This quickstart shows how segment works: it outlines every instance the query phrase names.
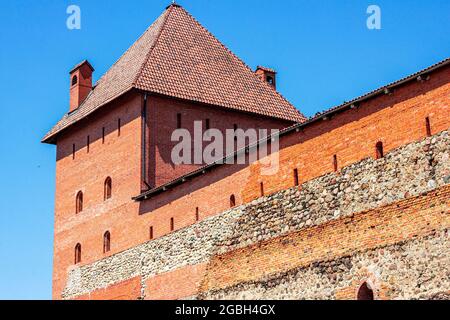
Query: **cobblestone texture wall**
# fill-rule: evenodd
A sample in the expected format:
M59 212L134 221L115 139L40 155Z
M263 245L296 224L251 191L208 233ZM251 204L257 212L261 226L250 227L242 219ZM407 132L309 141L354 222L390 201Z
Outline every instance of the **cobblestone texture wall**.
M312 227L359 212L385 205L429 191L450 183L450 140L448 130L437 135L391 151L384 158L377 160L369 158L344 168L337 174L329 174L295 187L254 201L163 237L135 247L89 265L74 268L70 271L67 284L63 292L63 298L73 298L139 276L141 277L142 293L144 295L147 280L156 275L172 271L185 266L207 263L213 256L296 231ZM325 269L313 263L310 267L292 272L276 281L247 284L217 292L205 293L204 298L288 298L330 298L341 295L346 298L342 292L360 270L359 266L376 266L370 273L387 266L390 271L380 274L381 278L389 282L391 274L398 274L397 283L384 295L395 298L418 297L413 289L428 276L432 278L420 285L430 286L429 290L421 290L421 294L442 296L450 287L441 277L434 274L432 270L444 270L444 275L449 275L444 263L448 266L448 235L443 231L435 235L389 246L334 261L332 266L327 265ZM332 272L334 267L343 269L341 273ZM285 290L291 286L298 286L295 290ZM411 285L404 284L411 280ZM378 259L376 264L373 259Z
M364 252L330 261L314 263L306 268L301 268L256 281L237 285L223 290L209 292L201 298L208 299L336 299L353 299L357 296L355 291L363 281L373 279L371 285L378 299L428 299L441 296L443 292L450 290L450 257L448 253L449 235L447 229L436 234L421 238Z

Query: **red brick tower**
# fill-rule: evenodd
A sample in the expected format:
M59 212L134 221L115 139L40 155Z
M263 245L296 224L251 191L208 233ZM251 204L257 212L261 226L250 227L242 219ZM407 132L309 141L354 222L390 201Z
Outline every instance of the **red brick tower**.
M46 143L57 144L53 297L60 298L65 284L68 270L74 266L90 262L148 240L149 217L142 214L170 201L170 195L160 203L151 203L145 210L131 198L146 190L153 189L199 168L204 163L175 166L171 161L170 152L174 144L171 140L171 134L175 128L183 128L193 132L195 121L201 121L204 126L221 130L241 128L270 129L281 129L305 119L291 104L275 91L275 86L260 80L258 76L214 37L180 6L172 4L99 80L92 88L92 66L85 60L70 71L70 110L42 140ZM175 212L151 217L156 237L171 231L167 223ZM110 251L102 250L102 236L106 231L110 232L111 242ZM192 222L176 219L177 228ZM128 229L138 221L142 230Z

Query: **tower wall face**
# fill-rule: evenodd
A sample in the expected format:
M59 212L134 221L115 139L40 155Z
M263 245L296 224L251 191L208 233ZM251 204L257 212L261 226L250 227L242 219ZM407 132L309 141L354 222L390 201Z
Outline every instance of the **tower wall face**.
M131 197L139 194L141 183L141 118L142 95L129 96L101 117L88 119L84 127L77 127L58 140L57 180L55 228L54 298L141 298L150 299L171 298L354 298L362 282L369 282L377 298L436 298L447 294L450 286L446 277L449 257L444 245L448 240L449 215L450 151L449 147L450 69L446 67L432 73L429 81L410 83L397 88L392 95L383 95L361 104L358 109L345 111L327 120L308 125L304 130L281 137L279 154L280 166L278 172L270 176L260 176L260 162L240 166L226 165L142 202L132 202ZM154 145L153 160L155 185L170 179L170 164L166 160L165 134L152 136L151 129L165 133L174 113L186 111L187 120L197 112L201 120L206 118L204 108L155 97L149 104L149 152ZM89 154L83 147L72 157L73 141L81 145L89 131L100 132L104 122L116 123L119 113L123 118L120 138L114 130L105 139L111 144L103 145L101 139L92 139ZM108 175L113 179L113 198L103 202L103 181ZM84 190L84 207L82 213L74 214L75 197L78 190ZM102 236L106 230L111 231L111 252L102 254ZM82 245L82 263L74 265L74 248L77 242ZM385 157L377 160L375 145L382 141ZM300 186L294 186L293 169L298 169ZM233 193L238 207L230 210L230 197ZM191 171L191 167L177 168L176 175ZM269 122L255 125L275 127L284 124ZM431 123L431 137L427 137L426 117ZM243 125L252 125L251 118L241 117ZM337 155L338 172L334 172L333 155ZM153 240L149 239L149 226L153 227ZM228 121L233 124L236 116L230 113ZM264 197L260 193L260 182L264 183ZM170 218L174 219L174 231L170 230ZM201 221L196 222L196 207ZM215 125L212 113L211 128Z
M158 96L151 96L147 107L148 113L148 132L149 154L148 183L152 186L160 186L176 178L193 171L206 163L196 164L190 164L174 165L171 159L171 152L173 148L178 142L172 142L171 137L174 130L177 126L177 115L181 115L181 128L189 131L191 137L194 138L194 122L202 122L202 133L206 132L206 121L209 120L209 125L211 129L217 129L225 134L227 130L234 129L234 125L243 130L252 129L266 129L270 135L270 130L275 129L280 130L287 127L292 124L291 122L264 117L259 115L240 113L215 106L209 106ZM202 144L205 146L211 142L206 141Z
M290 126L290 122L249 114L153 95L147 95L147 117L146 139L142 138L144 94L134 92L104 107L104 111L95 114L67 132L58 139L57 147L54 264L53 290L54 298L59 298L69 269L74 265L74 248L78 242L82 247L82 264L94 261L148 240L150 224L155 227L155 236L160 236L170 232L170 218L174 216L176 229L192 224L192 217L181 212L171 216L167 213L150 218L152 209L144 209L130 198L140 193L142 185L143 145L145 145L146 182L154 186L162 184L203 166L199 164L175 166L171 160L171 150L176 143L171 143L171 134L177 126L177 113L181 114L182 128L187 128L193 137L193 122L209 119L210 127L221 130L232 129L235 123L240 129L280 129ZM111 252L103 253L103 234L107 231L111 233ZM112 181L112 198L104 200L104 183L109 176ZM76 214L76 197L79 192L83 192L83 210ZM221 173L220 178L225 177L225 173ZM139 226L136 230L136 224L139 220Z

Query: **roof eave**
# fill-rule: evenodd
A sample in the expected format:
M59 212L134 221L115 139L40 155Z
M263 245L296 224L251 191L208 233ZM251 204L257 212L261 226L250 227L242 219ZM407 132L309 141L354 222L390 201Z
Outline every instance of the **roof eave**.
M68 129L69 128L91 115L95 113L109 103L113 102L115 100L120 98L135 89L135 87L129 87L129 88L111 98L107 100L89 113L88 113L83 117L68 125L50 134L48 133L42 138L41 143L43 143L56 144L57 136ZM80 108L79 106L75 111Z

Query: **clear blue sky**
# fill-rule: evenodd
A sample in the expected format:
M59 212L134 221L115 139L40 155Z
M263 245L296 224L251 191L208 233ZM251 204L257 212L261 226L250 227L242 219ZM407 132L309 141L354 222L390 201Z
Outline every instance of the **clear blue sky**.
M51 299L52 252L55 167L55 146L39 144L41 137L68 110L69 90L68 70L86 57L96 69L95 79L99 78L165 8L170 0L86 1L43 0L39 1L5 0L0 2L0 119L1 149L0 220L0 299ZM292 103L308 116L414 72L450 56L450 0L372 0L282 1L260 0L178 0L187 10L251 67L261 64L278 70L278 88ZM382 30L371 31L366 28L366 10L369 4L379 5L382 11ZM66 9L69 4L80 5L82 15L81 30L70 31L66 27Z

